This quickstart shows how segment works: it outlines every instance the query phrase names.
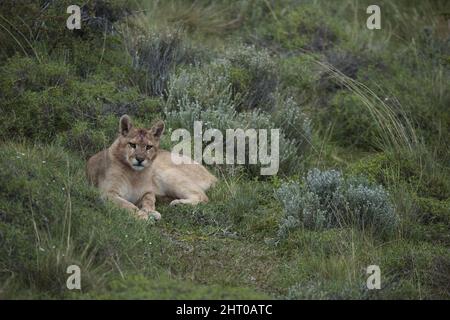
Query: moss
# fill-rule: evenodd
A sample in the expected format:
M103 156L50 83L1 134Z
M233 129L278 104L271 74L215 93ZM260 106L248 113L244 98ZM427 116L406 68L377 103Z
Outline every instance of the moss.
M237 67L231 67L229 71L230 80L234 89L236 93L239 92L244 92L250 89L251 77L245 69Z
M425 224L442 223L450 227L450 198L446 200L441 201L433 198L429 198L417 197L415 200L419 208L419 214L421 218L421 222Z
M317 66L314 62L312 57L308 55L299 55L280 59L279 63L280 69L280 78L282 87L291 92L300 98L305 99L309 98L314 95L316 88L317 82L319 79L319 73L317 69Z
M290 10L285 10L280 6L275 14L278 14L276 22L269 25L263 29L262 34L269 40L278 44L284 49L297 50L300 48L316 51L323 51L329 49L346 37L339 28L339 24L331 17L326 17L312 5L304 4L300 6L291 7Z
M413 239L419 241L427 242L432 243L448 246L450 245L450 232L448 224L441 223L437 223L425 225L419 223L415 223L411 221L404 223L404 236L409 239Z
M355 94L344 91L340 91L334 95L330 103L330 107L322 111L321 120L323 124L331 122L333 128L331 135L335 142L343 146L354 148L354 147L366 150L371 150L379 148L380 138L380 128L377 126L374 118L366 108L360 97Z
M362 159L352 164L351 165L349 170L351 174L356 175L365 175L370 181L374 182L383 183L387 183L383 176L384 171L389 164L389 160L387 155L383 153L376 153Z
M408 197L408 208L403 210L405 211L403 221L402 233L404 237L412 240L432 243L446 245L450 245L450 210L449 199L444 200L440 200L430 197L425 198L412 193Z
M25 57L15 56L7 61L5 65L1 67L0 72L6 75L0 80L1 92L2 98L7 99L19 96L26 91L35 92L41 92L49 88L54 88L67 86L70 81L73 80L73 71L71 67L60 61L49 61L44 63L40 63L34 59Z
M447 200L450 196L450 188L448 176L445 170L440 169L435 160L431 158L427 154L423 155L423 151L417 150L415 155L400 151L395 154L389 153L379 153L368 156L350 165L348 170L354 174L366 174L372 180L385 185L395 185L399 183L405 183L411 186L415 191L419 197L428 198L435 198L438 200Z

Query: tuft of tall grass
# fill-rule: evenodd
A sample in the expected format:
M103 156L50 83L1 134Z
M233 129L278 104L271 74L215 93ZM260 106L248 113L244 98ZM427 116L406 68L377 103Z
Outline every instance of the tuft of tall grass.
M242 22L242 18L239 10L234 6L222 1L213 2L207 1L195 1L170 0L166 1L146 1L140 3L140 10L144 11L146 16L142 16L148 26L163 28L169 25L181 28L191 33L215 35L222 34L234 30L240 26Z
M166 90L170 75L174 70L177 65L185 61L186 50L184 45L181 31L177 30L166 30L162 32L151 32L148 34L135 36L128 39L130 43L129 47L132 58L132 65L137 73L134 81L141 89L145 94L155 96L161 96Z
M359 81L351 78L340 71L333 66L326 62L315 59L316 63L334 80L341 84L351 92L357 96L365 107L367 112L372 116L375 124L378 128L378 132L380 139L380 146L383 150L387 148L391 150L400 149L406 149L413 152L419 141L411 122L408 117L403 111L397 100L394 105L374 93L374 91Z

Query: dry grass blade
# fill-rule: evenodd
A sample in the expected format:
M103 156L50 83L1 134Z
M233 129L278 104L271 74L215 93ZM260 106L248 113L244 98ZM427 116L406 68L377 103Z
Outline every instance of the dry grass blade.
M384 143L384 147L395 148L402 148L406 147L408 151L413 151L418 141L415 131L410 121L404 112L398 108L394 111L393 107L384 101L371 89L362 83L347 76L333 66L317 59L313 59L317 64L336 81L358 96L363 104L374 119L379 129L380 136Z
M33 52L37 60L41 63L41 60L37 52L32 44L28 38L19 30L7 19L2 15L0 15L1 20L2 19L12 27L25 41L31 49ZM4 25L0 24L1 27L5 29L21 48L24 52L27 56L28 55L25 49L20 42ZM22 21L27 28L29 28L29 26L25 24L22 19Z

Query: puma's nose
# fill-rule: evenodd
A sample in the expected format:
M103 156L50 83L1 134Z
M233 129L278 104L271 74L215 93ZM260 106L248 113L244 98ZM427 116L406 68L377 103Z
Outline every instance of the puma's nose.
M142 163L145 159L145 157L142 157L136 156L136 160L140 166L141 163L142 165Z

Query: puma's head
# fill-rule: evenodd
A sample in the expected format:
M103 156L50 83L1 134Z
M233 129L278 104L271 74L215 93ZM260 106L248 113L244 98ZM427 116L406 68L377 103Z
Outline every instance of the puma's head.
M129 165L133 169L137 171L141 171L150 165L155 157L159 148L160 140L162 134L165 126L163 121L157 121L150 129L140 128L134 128L128 115L124 115L120 118L119 125L119 132L120 132L117 145L114 151L115 156L119 158L124 163Z

